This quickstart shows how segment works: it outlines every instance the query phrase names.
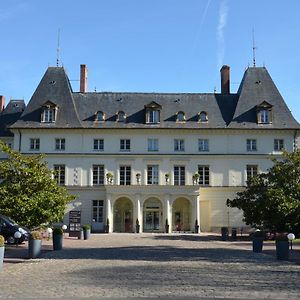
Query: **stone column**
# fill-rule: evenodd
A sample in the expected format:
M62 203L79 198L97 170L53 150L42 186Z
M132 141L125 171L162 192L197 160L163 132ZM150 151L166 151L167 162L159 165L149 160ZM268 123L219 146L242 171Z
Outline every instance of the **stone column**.
M200 197L199 195L195 195L194 198L194 220L193 227L195 224L196 219L198 221L199 229L199 234L200 232Z
M135 229L136 223L137 218L139 221L140 228L140 232L142 232L143 225L143 221L141 207L141 196L140 194L136 194L135 197L135 205L134 216L134 220L133 225Z
M166 219L168 219L169 228L169 232L168 233L172 232L172 207L171 198L169 194L167 194L165 195L164 208L164 217L165 217L163 221L164 230L165 228Z
M113 232L113 211L112 207L111 194L107 194L106 205L106 217L104 227L106 224L107 217L109 220L109 232Z

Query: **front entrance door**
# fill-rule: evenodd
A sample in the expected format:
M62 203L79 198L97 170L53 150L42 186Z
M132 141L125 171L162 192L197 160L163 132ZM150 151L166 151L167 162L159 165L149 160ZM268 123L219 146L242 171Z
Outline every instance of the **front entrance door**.
M160 215L159 211L148 211L144 212L144 231L156 231L160 229L160 225L159 227L160 221Z

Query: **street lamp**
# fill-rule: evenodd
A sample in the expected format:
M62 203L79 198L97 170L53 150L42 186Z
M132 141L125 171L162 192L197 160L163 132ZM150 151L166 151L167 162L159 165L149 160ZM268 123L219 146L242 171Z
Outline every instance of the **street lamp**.
M291 249L289 250L292 250L292 242L295 238L295 235L293 233L289 233L287 236L288 240L289 240L291 245Z
M16 240L18 246L19 243L19 239L20 239L22 235L21 232L17 231L14 233L14 237Z
M50 228L47 228L48 238L49 241L51 235L53 231L52 228L48 227Z

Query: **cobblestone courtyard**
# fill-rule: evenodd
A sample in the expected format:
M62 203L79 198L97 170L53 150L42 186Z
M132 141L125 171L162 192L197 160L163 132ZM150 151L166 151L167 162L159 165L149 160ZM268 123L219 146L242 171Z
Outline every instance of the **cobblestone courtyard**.
M238 245L227 242L213 241L204 236L172 234L168 235L158 234L98 234L85 241L68 238L64 239L64 251L44 251L40 259L32 260L24 260L19 263L12 263L6 262L0 276L1 287L0 298L16 298L20 299L29 298L81 298L90 297L94 298L107 297L116 298L131 297L166 298L185 297L257 299L300 299L300 265L289 262L281 262L276 260L274 256L254 253ZM45 241L44 249L50 248L50 242Z

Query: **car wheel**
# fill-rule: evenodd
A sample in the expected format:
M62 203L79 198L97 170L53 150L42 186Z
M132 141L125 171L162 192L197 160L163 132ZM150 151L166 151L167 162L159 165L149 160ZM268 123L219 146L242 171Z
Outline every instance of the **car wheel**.
M7 239L7 243L10 244L15 244L16 242L14 237L13 236L9 236Z

